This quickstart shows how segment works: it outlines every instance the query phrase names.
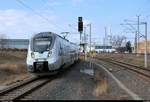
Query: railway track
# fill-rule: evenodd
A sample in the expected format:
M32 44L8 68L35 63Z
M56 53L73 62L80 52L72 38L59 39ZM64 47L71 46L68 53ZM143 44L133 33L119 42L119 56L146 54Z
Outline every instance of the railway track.
M0 91L0 100L7 100L5 101L10 100L8 101L12 100L11 101L15 100L19 100L23 98L32 92L36 90L46 84L52 80L53 79L48 78L50 79L46 78L33 78L31 79L26 81L22 83L9 88L4 90Z
M118 61L108 58L104 59L105 58L102 59L98 58L98 60L100 60L114 64L120 66L129 70L137 73L149 79L150 79L150 69L146 69L146 68L134 65L131 64Z

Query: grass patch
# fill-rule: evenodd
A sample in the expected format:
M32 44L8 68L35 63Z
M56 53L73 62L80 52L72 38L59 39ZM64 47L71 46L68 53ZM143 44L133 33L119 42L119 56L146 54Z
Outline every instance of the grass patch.
M26 70L26 66L23 62L23 64L9 63L4 63L6 64L0 64L0 71L9 73L13 74L17 74L26 73L27 71Z
M23 51L0 51L0 84L3 85L7 85L8 83L12 83L18 81L18 80L22 80L28 76L29 76L29 74L26 68L26 58L27 52Z

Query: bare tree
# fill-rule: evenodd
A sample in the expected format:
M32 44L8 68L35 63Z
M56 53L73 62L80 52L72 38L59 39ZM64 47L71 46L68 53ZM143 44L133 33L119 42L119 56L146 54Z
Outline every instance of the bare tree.
M7 38L5 34L0 34L0 48L4 48L5 47L7 43L7 39L5 38Z
M124 40L126 40L126 37L124 36L115 35L113 36L111 41L112 45L113 46L117 48L121 47L122 43L123 45Z

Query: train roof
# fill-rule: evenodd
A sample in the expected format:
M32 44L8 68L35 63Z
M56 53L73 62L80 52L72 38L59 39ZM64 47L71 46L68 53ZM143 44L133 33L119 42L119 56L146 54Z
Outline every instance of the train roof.
M56 35L65 40L71 43L71 44L78 45L74 43L69 41L69 40L64 38L61 36L57 34Z
M67 41L68 42L72 43L70 44L78 45L74 43L69 41L70 40L68 40L57 34L52 32L39 32L41 33L34 34L32 38L32 39L36 37L41 37L46 36L44 37L53 36L57 36Z

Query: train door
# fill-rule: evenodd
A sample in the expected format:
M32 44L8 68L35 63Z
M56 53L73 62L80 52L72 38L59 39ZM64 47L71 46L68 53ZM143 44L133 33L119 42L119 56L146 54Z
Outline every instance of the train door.
M67 44L67 63L69 63L71 59L70 58L70 47L68 43Z
M64 62L67 63L67 53L68 55L67 48L67 44L65 40L64 42Z
M61 61L61 65L65 64L64 63L64 59L63 61L64 57L64 53L63 49L64 51L63 44L64 43L59 42L59 56Z

